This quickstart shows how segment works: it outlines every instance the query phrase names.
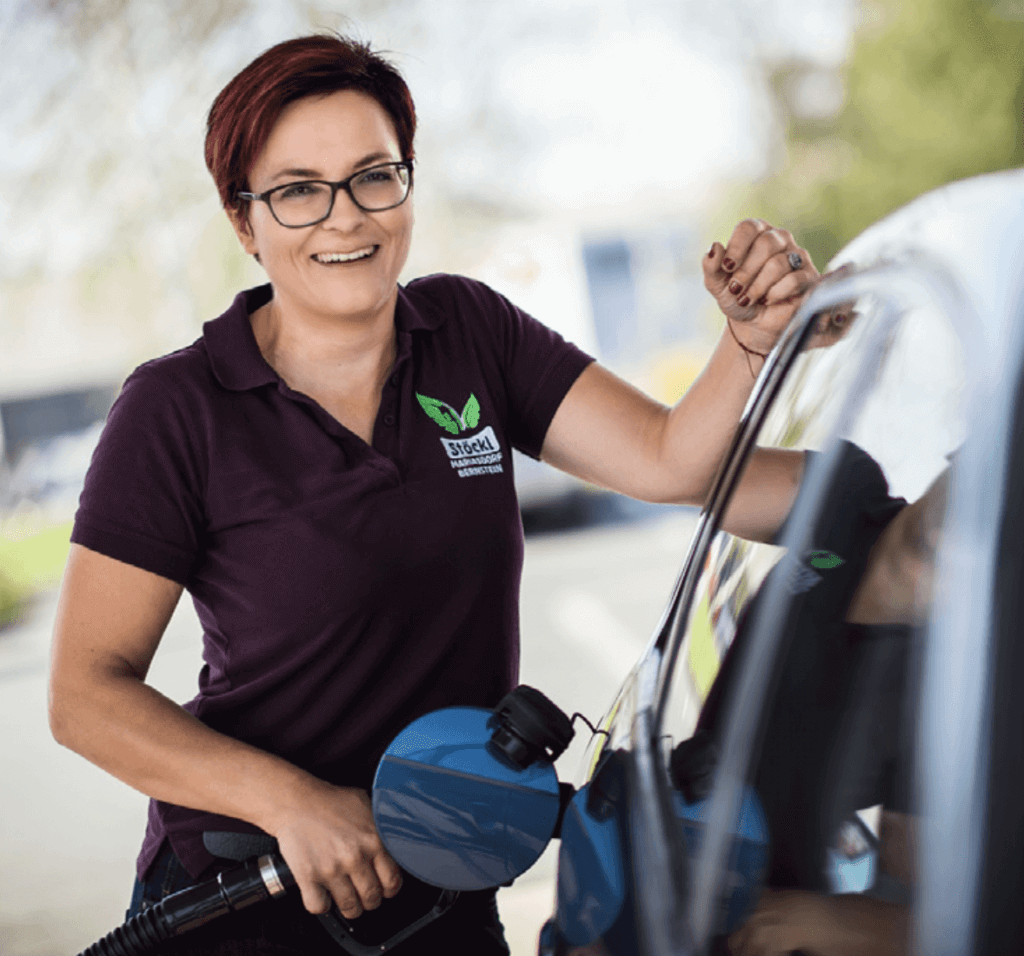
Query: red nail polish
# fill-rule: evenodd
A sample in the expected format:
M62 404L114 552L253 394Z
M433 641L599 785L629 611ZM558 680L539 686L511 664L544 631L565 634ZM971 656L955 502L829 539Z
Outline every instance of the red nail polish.
M738 304L742 307L747 307L750 303L750 297L745 295L738 300Z
M743 286L737 281L734 281L729 284L729 289L730 293L734 295L738 295L743 290Z
M707 254L707 258L713 258L714 254L714 245L713 245Z
M734 261L728 258L723 260L722 267L727 271L731 271L735 269L736 265Z

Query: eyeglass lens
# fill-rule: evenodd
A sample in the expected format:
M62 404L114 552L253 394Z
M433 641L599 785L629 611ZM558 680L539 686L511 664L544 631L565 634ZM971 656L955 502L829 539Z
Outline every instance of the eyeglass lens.
M274 214L283 225L300 226L321 220L327 216L331 207L333 191L329 183L316 181L305 181L287 185L268 196ZM405 167L394 164L371 167L351 179L349 185L352 196L357 205L367 211L379 211L399 205L405 200L409 187L409 173Z

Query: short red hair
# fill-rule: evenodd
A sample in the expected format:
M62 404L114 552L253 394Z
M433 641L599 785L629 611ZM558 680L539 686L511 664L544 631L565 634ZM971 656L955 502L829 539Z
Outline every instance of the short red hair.
M214 179L222 204L229 214L240 215L248 203L238 198L239 191L249 191L248 175L284 108L297 100L353 89L373 97L392 119L403 160L412 161L416 118L411 92L398 70L366 44L337 35L311 35L282 42L265 51L230 81L215 99L208 116L205 150L206 165Z

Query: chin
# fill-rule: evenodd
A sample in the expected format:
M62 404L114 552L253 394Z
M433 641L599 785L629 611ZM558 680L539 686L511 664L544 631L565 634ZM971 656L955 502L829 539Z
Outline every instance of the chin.
M315 308L322 313L344 317L348 316L361 318L367 315L372 315L387 307L397 286L397 284L386 290L382 288L364 292L353 290L339 289L336 294L322 295L318 297Z

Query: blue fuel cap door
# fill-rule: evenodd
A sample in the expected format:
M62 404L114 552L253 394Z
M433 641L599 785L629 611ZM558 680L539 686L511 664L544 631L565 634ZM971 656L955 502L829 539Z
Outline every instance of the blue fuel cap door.
M433 712L414 721L394 739L380 761L373 785L372 806L376 827L387 850L403 869L428 884L451 890L478 890L498 887L517 878L536 862L553 835L559 812L559 787L553 764L540 758L521 771L499 757L488 744L494 729L490 710L473 707L452 707Z

